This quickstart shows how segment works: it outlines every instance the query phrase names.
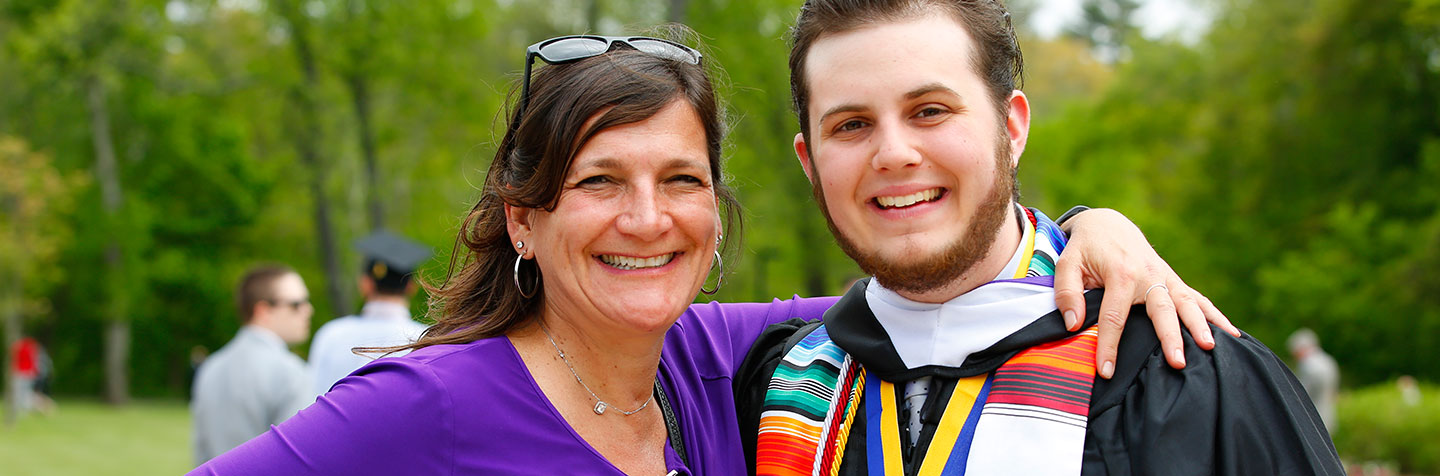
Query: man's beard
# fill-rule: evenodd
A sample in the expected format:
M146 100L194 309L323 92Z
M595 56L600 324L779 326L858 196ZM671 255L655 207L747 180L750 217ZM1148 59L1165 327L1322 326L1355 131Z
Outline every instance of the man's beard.
M917 294L935 290L950 284L966 274L988 255L992 243L996 240L1014 196L1015 182L1014 169L1010 165L1010 144L1003 130L995 152L995 175L990 192L978 207L967 231L945 250L934 256L915 256L910 259L887 259L876 250L862 250L837 226L826 205L817 172L812 190L830 229L842 250L856 262L863 271L875 277L881 285L891 290Z

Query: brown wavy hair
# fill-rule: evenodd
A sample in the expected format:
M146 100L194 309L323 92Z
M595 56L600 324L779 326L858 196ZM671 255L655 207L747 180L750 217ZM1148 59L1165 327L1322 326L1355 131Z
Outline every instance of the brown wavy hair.
M522 297L512 278L517 252L509 239L504 204L553 211L575 155L594 135L610 127L647 120L674 100L683 100L693 108L702 121L715 192L726 218L726 247L731 249L739 233L738 203L724 181L721 164L725 122L711 79L704 67L648 54L621 46L605 54L572 63L542 66L532 79L527 110L514 112L492 161L479 199L463 221L444 285L437 287L424 283L431 296L429 316L436 321L414 344L383 349L361 349L357 351L417 349L433 345L466 343L503 334L537 318L544 295L542 278L532 260L523 262L521 282L536 282L537 292L530 298ZM583 128L585 121L599 113L592 127Z

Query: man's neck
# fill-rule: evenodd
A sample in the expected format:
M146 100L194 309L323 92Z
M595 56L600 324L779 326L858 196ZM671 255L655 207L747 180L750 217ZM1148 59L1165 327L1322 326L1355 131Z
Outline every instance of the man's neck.
M1018 217L1019 206L1012 203L1007 212L1006 218L990 243L985 256L964 273L945 285L924 292L894 291L901 296L912 301L926 303L943 303L954 299L982 285L992 281L1002 272L1019 245L1023 234Z
M373 293L366 297L366 303L390 303L408 307L408 297L399 295L384 294L378 293Z
M276 343L288 348L291 344L282 338L277 330L264 323L252 321L243 327L248 329L256 335L261 337L264 341Z

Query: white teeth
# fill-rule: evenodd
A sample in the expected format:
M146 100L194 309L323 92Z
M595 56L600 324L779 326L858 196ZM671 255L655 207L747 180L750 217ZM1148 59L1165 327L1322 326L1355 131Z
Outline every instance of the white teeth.
M890 196L884 196L876 197L876 202L883 208L894 208L910 206L923 201L929 201L933 200L939 196L941 191L938 187L903 196L894 197Z
M629 270L658 267L669 263L674 257L676 253L668 253L668 254L647 258L640 258L612 255L599 255L600 260L605 263L614 267L625 270Z

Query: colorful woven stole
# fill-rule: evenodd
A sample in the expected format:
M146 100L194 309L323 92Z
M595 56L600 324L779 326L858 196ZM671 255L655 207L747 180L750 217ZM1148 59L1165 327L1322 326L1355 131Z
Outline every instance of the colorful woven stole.
M830 340L825 326L821 325L798 343L783 357L772 378L767 391L758 434L757 474L792 475L835 475L838 471L838 450L843 449L864 383L863 370L842 350Z
M1021 351L990 374L959 379L918 471L921 476L976 474L1078 474L1082 460L1090 392L1093 383L1096 328L1091 328L1075 336ZM783 476L814 475L832 476L838 473L856 412L865 408L868 473L872 475L903 475L896 386L868 373L831 340L823 324L800 341L782 359L768 386L758 434L757 474ZM1023 252L1015 278L1053 275L1054 257L1036 249L1036 239L1045 240L1056 253L1065 246L1058 229L1047 220L1038 220L1026 210L1029 224L1022 239Z

